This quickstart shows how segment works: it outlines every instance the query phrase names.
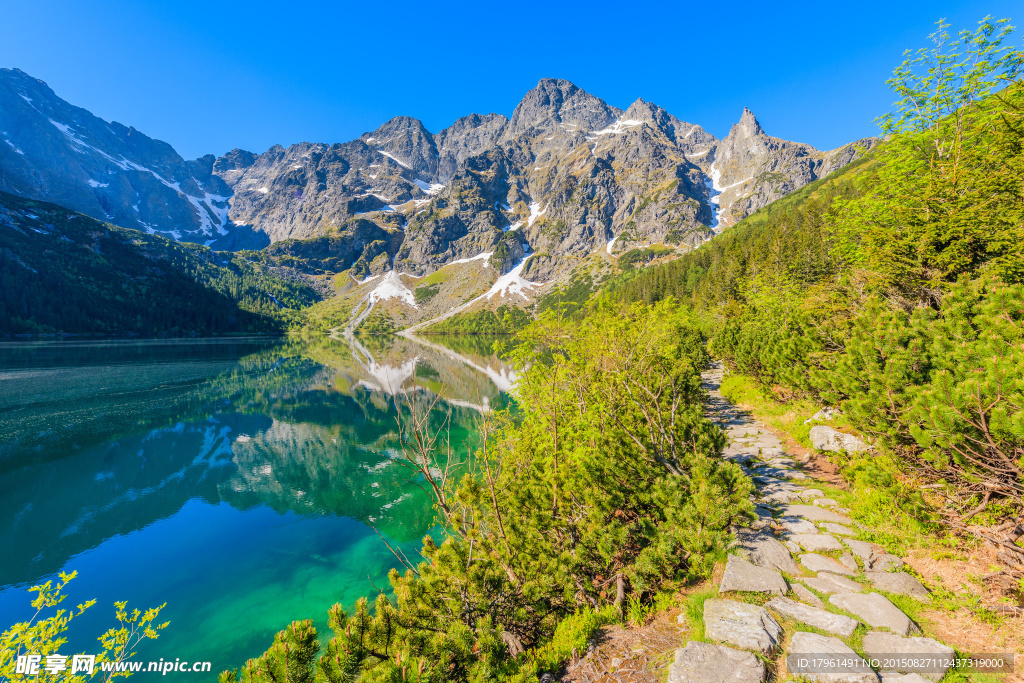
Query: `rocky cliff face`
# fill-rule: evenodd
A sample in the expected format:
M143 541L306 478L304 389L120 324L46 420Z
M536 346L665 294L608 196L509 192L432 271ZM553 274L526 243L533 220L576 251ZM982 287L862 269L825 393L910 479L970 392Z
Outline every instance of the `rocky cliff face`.
M58 98L46 84L16 69L0 69L0 190L59 204L99 219L180 240L220 245L234 230L227 216L232 190L214 170L216 159L211 154L194 161L184 161L169 144L148 137L139 131L115 122L109 123ZM269 240L260 234L243 246L261 246Z
M491 263L503 274L531 253L523 274L539 281L556 277L596 250L613 254L657 243L695 246L747 214L852 160L860 152L855 143L829 153L766 135L749 109L721 142L697 124L682 121L655 104L639 99L623 111L561 79L542 79L517 105L510 119L498 114L466 116L434 135L417 118L396 117L358 139L338 144L310 143L273 147L260 155L236 148L222 157L183 161L170 146L115 123L109 124L59 99L46 85L16 70L0 70L0 189L59 203L114 223L225 249L251 248L290 239L331 238L315 244L319 259L370 276L394 267L420 276L452 262L492 252Z

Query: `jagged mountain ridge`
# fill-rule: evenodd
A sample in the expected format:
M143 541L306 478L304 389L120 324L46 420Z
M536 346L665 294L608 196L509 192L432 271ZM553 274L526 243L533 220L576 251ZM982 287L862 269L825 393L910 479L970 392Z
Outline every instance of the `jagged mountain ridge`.
M238 149L216 159L209 155L187 163L168 145L116 123L109 124L59 99L45 84L15 69L0 72L0 189L55 202L111 222L222 249L253 248L272 242L329 235L358 236L359 244L347 245L337 267L356 267L358 277L396 268L421 276L453 261L493 251L493 262L502 274L531 252L524 274L539 281L553 278L598 249L614 253L653 243L696 246L724 226L856 157L853 144L828 153L767 136L748 110L724 141L640 98L624 112L564 80L543 79L518 103L511 118L498 114L464 116L435 135L412 117L395 117L374 131L346 143L301 143L256 154Z

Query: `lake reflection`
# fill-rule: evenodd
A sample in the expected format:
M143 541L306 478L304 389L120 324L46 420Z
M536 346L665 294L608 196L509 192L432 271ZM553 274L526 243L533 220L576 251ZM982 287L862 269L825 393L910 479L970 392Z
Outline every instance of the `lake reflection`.
M505 406L512 374L490 351L490 339L418 342L402 338L306 341L245 338L220 340L17 343L0 344L0 544L0 629L31 614L25 589L61 571L79 570L67 603L96 598L98 603L73 627L68 651L93 651L92 638L111 624L115 599L143 607L168 602L164 615L172 624L140 656L213 661L214 672L237 665L266 649L274 633L295 618L314 618L323 629L327 607L387 588L386 572L397 563L370 526L413 555L435 520L430 501L396 459L400 445L394 396L441 397L430 419L438 426L451 414L451 443L463 452L472 445L479 412Z

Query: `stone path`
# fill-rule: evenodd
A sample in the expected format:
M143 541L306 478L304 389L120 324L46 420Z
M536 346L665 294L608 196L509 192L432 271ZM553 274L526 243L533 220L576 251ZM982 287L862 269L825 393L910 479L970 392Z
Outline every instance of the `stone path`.
M724 373L719 365L702 374L708 395L707 415L727 432L730 439L722 457L739 464L755 483L756 520L749 529L740 529L719 588L719 598L706 601L704 609L705 638L712 644L692 642L677 651L668 678L669 683L762 683L770 673L752 653L774 658L785 643L787 681L793 676L823 683L889 683L939 679L944 672L904 670L877 672L861 656L906 654L920 656L949 654L952 650L934 639L919 637L920 628L882 593L905 595L927 602L928 590L912 575L899 571L903 561L874 544L858 539L858 526L835 501L827 498L800 469L800 464L786 453L778 437L727 401L718 390ZM806 662L828 654L844 661L846 666L821 672ZM859 653L850 638L862 625Z

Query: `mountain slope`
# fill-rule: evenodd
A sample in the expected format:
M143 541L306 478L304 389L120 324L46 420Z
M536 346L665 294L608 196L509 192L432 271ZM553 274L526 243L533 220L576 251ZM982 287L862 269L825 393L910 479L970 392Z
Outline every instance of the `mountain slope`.
M0 191L52 202L115 224L179 240L211 244L232 242L234 246L261 246L266 243L258 236L240 241L228 219L229 187L212 171L215 159L212 154L193 161L184 161L169 144L148 137L137 130L115 122L109 123L59 98L47 85L17 69L0 69Z
M0 335L31 333L65 333L206 334L230 332L278 332L286 329L297 310L320 298L306 285L287 281L237 255L212 252L206 248L114 226L52 204L30 200L0 192Z

